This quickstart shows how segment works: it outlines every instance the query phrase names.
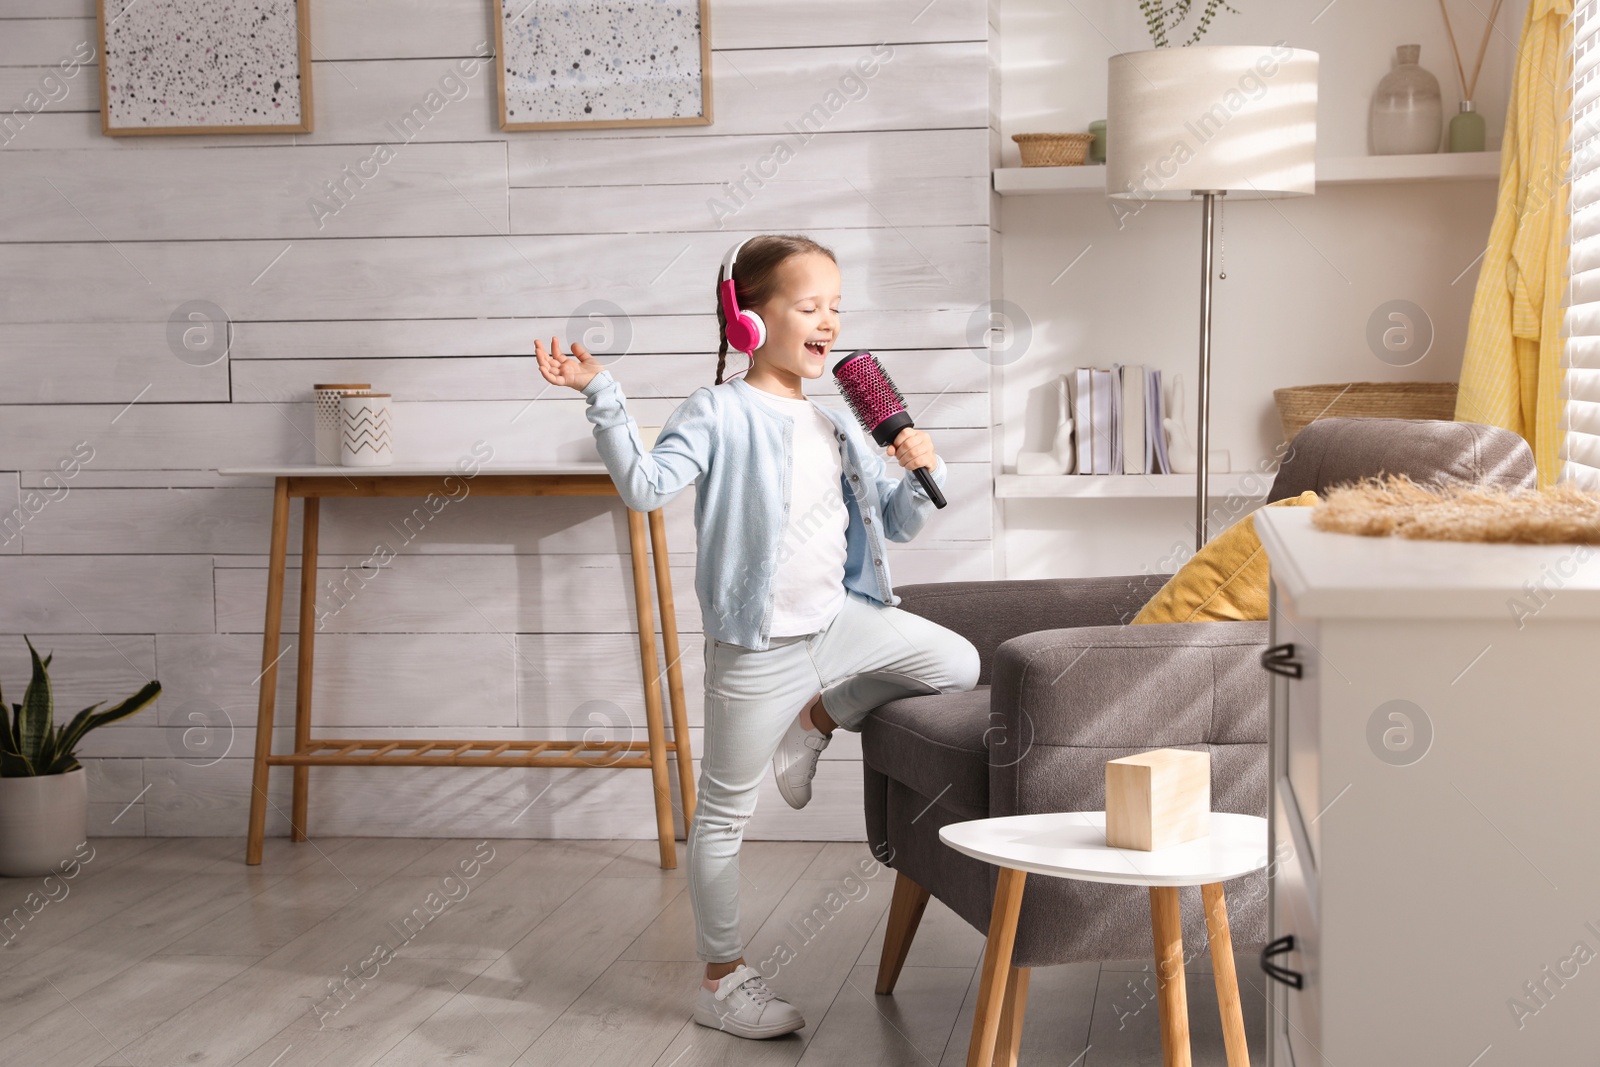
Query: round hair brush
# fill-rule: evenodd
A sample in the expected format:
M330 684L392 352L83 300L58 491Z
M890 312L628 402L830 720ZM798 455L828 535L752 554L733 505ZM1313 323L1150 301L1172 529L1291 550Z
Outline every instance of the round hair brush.
M859 350L850 354L834 366L833 373L841 393L864 430L882 447L890 446L902 430L915 424L905 408L904 399L878 360L869 351ZM947 502L926 467L912 469L927 494L938 508L944 508Z

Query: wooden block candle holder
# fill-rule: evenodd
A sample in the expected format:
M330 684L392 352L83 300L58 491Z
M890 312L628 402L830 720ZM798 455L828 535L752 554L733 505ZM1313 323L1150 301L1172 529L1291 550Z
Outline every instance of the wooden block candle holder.
M1208 836L1210 809L1210 761L1208 752L1164 748L1106 762L1106 839L1109 847L1149 851Z

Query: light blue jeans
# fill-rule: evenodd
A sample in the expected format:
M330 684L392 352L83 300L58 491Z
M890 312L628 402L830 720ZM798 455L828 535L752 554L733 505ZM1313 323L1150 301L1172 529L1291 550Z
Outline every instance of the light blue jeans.
M770 762L786 729L820 690L825 711L841 729L858 730L871 710L902 696L971 690L977 683L980 655L968 639L928 619L849 590L839 613L816 634L773 637L767 650L756 650L707 637L705 652L705 724L697 806L687 839L687 879L696 923L698 957L710 963L732 962L744 953L740 937L738 857L745 825L754 812L760 783L771 773Z

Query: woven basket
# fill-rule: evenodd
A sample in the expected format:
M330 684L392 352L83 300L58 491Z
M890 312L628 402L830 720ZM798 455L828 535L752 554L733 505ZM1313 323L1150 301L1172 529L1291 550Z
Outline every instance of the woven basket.
M1086 133L1029 133L1012 135L1020 150L1023 167L1042 166L1070 166L1083 164L1089 146L1093 140L1093 135Z
M1454 418L1457 384L1453 382L1356 382L1292 387L1273 390L1286 442L1292 440L1298 432L1315 419L1327 417L1358 417L1449 420Z

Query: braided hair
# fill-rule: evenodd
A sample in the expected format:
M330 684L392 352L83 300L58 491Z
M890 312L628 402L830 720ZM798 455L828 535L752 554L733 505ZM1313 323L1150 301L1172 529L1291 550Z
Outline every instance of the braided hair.
M791 256L808 253L820 253L837 262L833 252L808 237L791 234L764 234L749 239L741 249L734 265L735 294L740 309L754 309L766 303L775 294L778 266ZM722 384L729 347L726 314L720 296L721 285L725 279L719 266L716 305L720 342L715 384Z

